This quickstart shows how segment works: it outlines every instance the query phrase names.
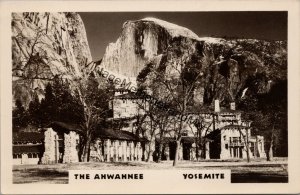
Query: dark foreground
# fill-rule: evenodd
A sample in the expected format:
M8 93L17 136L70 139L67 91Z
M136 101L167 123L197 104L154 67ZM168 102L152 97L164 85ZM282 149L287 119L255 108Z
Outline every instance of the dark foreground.
M238 167L227 167L232 170L231 173L231 182L234 183L286 183L288 182L288 178L287 165L279 164L275 164L271 165L263 165L257 166L253 165Z
M272 162L268 162L264 160L258 160L248 163L244 161L236 160L227 161L213 160L198 162L182 161L176 167L172 167L172 162L153 163L139 162L120 162L110 163L92 162L84 163L64 164L42 165L13 165L13 183L19 184L22 183L55 183L59 184L68 183L68 170L82 170L86 169L89 170L94 169L92 170L125 169L156 169L154 170L163 169L192 169L194 170L231 169L231 183L288 183L287 158L279 158Z

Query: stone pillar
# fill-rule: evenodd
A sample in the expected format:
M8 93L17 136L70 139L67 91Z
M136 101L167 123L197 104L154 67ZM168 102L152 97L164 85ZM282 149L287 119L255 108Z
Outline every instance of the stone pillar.
M182 160L183 158L183 152L182 143L180 143L179 147L178 156L178 160Z
M134 148L135 150L134 145L133 141L130 141L130 161L134 161Z
M190 159L188 160L192 161L196 160L196 152L194 147L191 147L190 152Z
M155 142L149 142L144 146L146 147L145 150L145 157L146 159L145 158L146 162L149 155L149 162L152 162L153 160L153 153L155 150Z
M143 158L143 151L142 144L143 143L139 142L140 143L139 150L139 156L141 162Z
M130 156L130 141L127 141L126 144L126 161L131 161Z
M137 161L141 161L142 155L141 147L141 143L139 142L137 142L136 147L136 155Z
M76 148L76 139L79 139L79 137L77 133L73 131L70 131L69 134L64 133L64 150L63 163L70 163L79 162L78 155Z
M56 163L56 141L55 141L57 134L52 128L47 128L47 129L44 133L45 138L44 139L45 152L44 153L42 159L42 163L45 164L49 164Z
M123 161L123 141L118 141L117 145L118 147L118 159L119 161Z
M264 147L264 137L262 137L261 140L262 150L261 151L262 155L260 156L265 157L266 157L266 155Z
M111 155L110 157L111 153L111 143L110 139L106 139L108 140L105 140L105 146L103 147L105 147L104 151L105 149L106 161L109 162L110 162Z
M127 141L123 141L122 143L123 157L123 161L126 162L127 160Z
M94 144L96 149L96 156L98 157L99 161L99 162L103 162L104 160L104 154L102 150L102 148L103 144L104 144L102 140L98 139L97 139Z
M211 143L207 142L205 144L205 159L210 159L210 149L209 144Z
M134 147L134 160L137 161L138 159L138 144L136 143Z
M267 156L266 155L264 148L264 137L262 136L257 136L256 139L256 144L257 154L258 154L257 156L262 158L263 156L263 158Z
M114 147L114 141L111 140L110 151L110 160L111 158L113 162L114 160L114 154L115 156Z
M170 148L168 142L165 147L165 153L167 162L168 161L170 160Z
M113 143L114 149L114 155L115 153L114 157L114 161L117 162L118 162L118 142L116 139Z
M247 149L246 145L244 148L239 147L239 150L242 150L242 157L243 159L247 159L247 151L246 151ZM240 152L238 153L239 156ZM249 153L252 153L249 151ZM250 150L250 149L249 149ZM249 155L250 155L250 154Z

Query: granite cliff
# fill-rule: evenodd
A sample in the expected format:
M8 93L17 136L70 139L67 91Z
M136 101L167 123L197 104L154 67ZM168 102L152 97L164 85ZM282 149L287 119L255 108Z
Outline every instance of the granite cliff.
M13 101L20 100L26 108L35 95L42 98L44 94L44 90L47 83L52 81L54 77L58 77L67 81L72 84L79 78L85 70L85 66L92 61L84 25L78 13L42 13L25 12L21 13L12 13L12 20L11 24L12 32L12 71Z
M108 45L100 65L90 64L92 60L83 23L78 13L24 13L12 13L12 48L13 100L20 99L26 108L35 94L43 98L46 83L53 81L53 77L59 77L74 85L85 71L98 70L103 67L118 78L128 78L133 82L137 82L138 86L160 98L164 98L163 87L156 84L157 75L153 74L154 70L163 72L164 79L188 77L191 81L195 80L195 73L200 73L201 77L196 79L197 84L193 91L193 104L205 104L210 105L214 99L220 99L222 104L227 106L230 101L238 101L246 97L249 91L256 94L265 93L276 83L287 79L287 41L269 41L250 39L230 39L206 37L199 37L189 29L155 18L146 18L134 21L128 21L123 24L122 32L116 42Z
M153 70L164 71L164 79L177 78L184 76L189 77L193 81L195 73L200 71L201 77L197 82L193 95L194 103L199 104L211 104L214 99L220 99L222 104L227 104L232 101L238 101L246 96L248 91L252 90L255 94L266 93L274 83L287 79L287 45L286 41L269 41L250 39L229 39L206 37L198 37L195 33L188 29L165 21L154 18L144 18L144 19L133 21L128 21L123 24L123 29L121 35L115 43L111 43L107 48L100 66L105 68L117 74L122 74L129 77L137 78L138 85L143 88L159 97L164 98L164 89L160 86L154 85L157 80L157 75L153 74Z

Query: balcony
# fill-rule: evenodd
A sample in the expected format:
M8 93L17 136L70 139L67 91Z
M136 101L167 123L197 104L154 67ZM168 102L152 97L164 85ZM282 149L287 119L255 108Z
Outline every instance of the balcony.
M242 142L230 142L229 145L229 147L239 147L244 146L244 143Z

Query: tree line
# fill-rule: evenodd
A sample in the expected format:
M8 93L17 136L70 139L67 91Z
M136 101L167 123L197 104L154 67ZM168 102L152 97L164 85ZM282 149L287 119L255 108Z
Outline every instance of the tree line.
M74 86L72 86L59 77L55 77L53 81L48 83L45 88L45 92L44 97L40 100L38 96L35 94L32 101L29 104L28 109L23 106L21 101L17 99L15 103L15 107L13 110L13 131L16 132L26 129L36 130L40 128L47 128L52 122L56 121L74 124L78 126L83 132L81 139L79 152L81 157L80 161L88 161L89 148L95 132L101 125L109 115L108 102L112 93L110 87L96 78L94 74L90 74L88 77L84 78Z

